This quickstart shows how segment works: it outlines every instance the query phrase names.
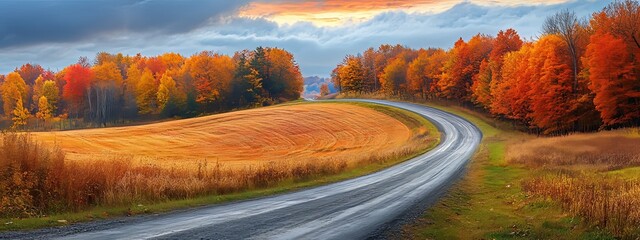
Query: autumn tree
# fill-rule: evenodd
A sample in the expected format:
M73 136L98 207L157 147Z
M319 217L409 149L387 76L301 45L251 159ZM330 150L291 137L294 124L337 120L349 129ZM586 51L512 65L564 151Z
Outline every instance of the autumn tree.
M65 72L64 79L66 82L63 92L63 97L70 105L70 112L76 113L76 117L78 117L82 107L83 107L83 99L89 94L86 94L90 88L90 83L93 78L93 73L91 69L87 66L83 66L82 64L75 64L68 67L64 70Z
M492 99L490 86L494 75L500 74L494 70L491 66L499 63L490 62L488 59L484 59L481 63L477 74L472 77L472 98L474 102L486 108L490 107Z
M14 129L18 129L23 127L26 126L28 120L30 116L28 109L23 106L23 102L22 98L18 98L15 107L12 112L13 114L12 120L13 122L12 128Z
M338 79L341 90L347 92L363 92L365 88L364 81L364 69L361 62L360 58L350 55L349 54L337 68L337 73L335 77Z
M303 89L303 78L298 65L295 61L293 55L285 50L277 48L268 48L266 54L266 58L269 63L269 72L267 78L262 79L262 86L269 94L270 98L281 98L289 100L298 99Z
M138 108L140 114L147 114L154 113L157 108L157 88L153 74L149 69L145 69L137 83L136 90L136 100Z
M238 52L234 57L237 66L233 81L233 88L231 96L232 100L232 103L238 106L253 106L257 105L259 106L263 104L263 96L266 95L265 91L262 87L262 80L258 71L252 67L249 60L252 54L248 51L244 51L242 52Z
M161 55L160 54L159 58L164 64L166 66L167 70L175 70L180 69L185 62L185 58L181 55L176 53L165 53Z
M479 34L470 39L467 44L461 38L456 42L453 49L449 53L449 60L445 63L444 72L438 84L444 97L451 99L456 99L464 101L470 101L472 96L473 76L479 73L482 62L487 59L489 54L492 50L493 44L493 38Z
M363 67L364 73L364 81L363 85L365 86L366 91L371 92L379 90L380 86L377 69L377 64L376 59L378 54L372 47L363 52L361 59Z
M465 86L464 82L462 82L463 78L463 70L467 64L463 60L462 56L465 54L467 43L461 38L455 42L454 47L448 51L447 56L448 54L447 60L443 66L443 73L440 80L438 82L438 87L440 91L441 96L446 98L461 99L465 96L464 90Z
M14 116L14 111L17 107L18 101L22 105L24 101L27 97L28 87L25 82L20 75L16 72L12 72L7 75L5 80L0 88L0 91L2 96L4 113L10 117ZM21 106L20 110L22 110L22 106Z
M572 91L576 92L578 88L578 61L580 57L578 43L581 37L580 30L584 24L580 22L574 12L567 10L563 10L547 18L543 25L543 33L548 34L559 35L564 42L569 53L573 76Z
M43 69L40 65L28 63L21 66L15 70L24 80L27 86L32 86L35 84L37 77L43 77L45 80L53 78L53 72ZM37 107L38 101L38 97L34 98L28 97L24 102L24 106L31 111L35 111ZM27 96L33 96L34 94L32 91L36 89L31 87L27 89Z
M95 109L93 114L93 118L96 122L105 126L108 120L113 118L115 110L118 110L116 104L120 96L120 91L123 80L120 70L115 62L111 62L109 61L93 67L94 77L94 82L93 87L96 99Z
M407 71L407 63L403 57L398 57L390 62L385 68L380 78L382 88L386 93L391 94L398 94L404 89L406 85Z
M159 110L167 115L172 115L176 114L178 89L177 89L175 81L172 77L165 73L160 80L160 84L158 88L157 96L158 106Z
M519 50L523 43L516 31L512 29L508 29L505 31L499 31L491 49L488 59L483 60L480 66L479 72L475 75L472 88L473 92L473 98L475 102L487 108L490 108L492 99L491 86L495 81L497 83L502 81L502 73L501 75L504 55L510 52Z
M503 65L501 69L501 80L491 82L491 94L492 98L490 110L492 114L512 119L518 120L526 124L529 124L530 106L530 100L531 78L537 78L539 72L533 70L530 66L531 52L533 49L533 45L530 43L523 45L520 50L508 53L503 58Z
M406 75L407 85L407 90L412 93L419 93L422 98L426 98L426 94L428 93L431 83L429 78L427 76L426 69L425 69L428 64L428 59L429 57L427 52L423 50L419 53L418 57L408 64Z
M338 64L332 71L330 75L331 81L331 82L336 90L339 92L343 91L342 90L342 85L339 73L339 71L342 66L341 64Z
M45 80L41 75L36 78L36 79L32 87L31 88L31 102L33 103L30 109L30 111L34 111L34 110L38 109L39 101L39 100L42 95L43 86L45 81Z
M623 39L628 46L636 51L640 51L640 2L633 0L621 0L619 1L614 1L604 8L601 12L595 13L591 22L591 26L597 31L605 31L609 32L618 38Z
M138 89L137 91L138 84L142 76L143 72L139 67L137 63L133 63L127 68L126 73L126 77L123 84L123 112L124 116L133 117L137 116L138 110L138 104L137 97Z
M189 67L189 74L193 77L197 95L196 101L209 110L213 110L212 106L215 105L219 109L220 109L225 97L230 91L230 84L234 76L235 66L234 62L230 57L205 51L193 56L186 62Z
M389 63L395 59L401 54L407 52L406 48L400 45L392 45L384 44L379 47L375 53L375 59L374 63L376 75L378 78L378 82L380 82L380 79L384 71L384 69ZM409 59L405 58L405 62ZM410 55L406 57L411 58ZM379 87L382 88L381 84Z
M33 85L38 77L45 75L44 78L49 78L51 73L46 73L46 72L40 65L28 63L23 65L15 70L24 80L27 85Z
M320 87L320 96L325 96L330 94L329 87L327 83L323 83Z
M573 87L572 68L570 59L571 55L570 51L566 48L564 39L557 35L546 35L535 44L532 54L532 63L533 71L539 72L539 77L534 77L531 82L531 112L530 117L534 126L542 130L546 133L565 132L572 129L578 118L574 113L578 105L573 93Z
M46 98L48 103L48 108L53 116L54 115L55 115L60 97L59 93L59 89L55 81L51 80L46 80L48 81L45 81L42 87L42 96Z
M150 57L146 59L144 60L146 61L141 61L143 68L147 68L151 72L155 79L159 80L167 69L167 66L161 57Z
M41 96L38 101L38 113L37 111L36 116L38 119L42 119L45 124L46 124L46 121L52 117L52 113L51 111L49 102L45 96Z
M638 63L634 61L634 58L628 50L627 45L623 39L617 38L610 34L602 31L599 31L592 36L584 59L588 74L591 83L589 87L595 95L594 101L595 107L599 112L604 124L608 126L618 125L630 123L639 123L640 119L640 73Z
M445 63L448 59L447 53L442 49L432 49L427 60L427 64L424 69L429 84L428 88L428 92L427 97L432 98L436 96L439 91L438 84L438 80L442 78L443 72L443 68Z

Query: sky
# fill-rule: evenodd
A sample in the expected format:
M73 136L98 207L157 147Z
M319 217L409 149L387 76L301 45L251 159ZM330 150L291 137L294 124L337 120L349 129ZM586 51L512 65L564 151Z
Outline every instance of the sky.
M187 56L206 50L230 55L239 50L255 48L259 46L283 48L293 53L304 76L329 76L332 69L348 54L355 54L382 44L399 44L414 48L439 47L449 49L460 36L466 40L478 33L494 35L501 29L514 28L524 38L532 40L539 36L542 23L547 16L563 9L574 10L578 16L586 18L608 4L611 0L528 0L524 1L502 0L352 0L348 1L324 0L143 0L0 0L0 74L5 74L26 63L39 64L46 68L56 71L76 62L81 55L91 59L100 51L133 55L137 53L150 56L172 51Z

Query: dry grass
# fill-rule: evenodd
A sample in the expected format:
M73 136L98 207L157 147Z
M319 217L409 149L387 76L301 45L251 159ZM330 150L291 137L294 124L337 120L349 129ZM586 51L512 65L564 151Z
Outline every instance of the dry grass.
M411 119L390 117L391 112L344 104L310 104L274 108L263 111L253 110L207 117L141 126L51 133L24 134L6 133L2 135L0 150L0 218L36 217L48 214L85 210L94 206L118 206L223 194L266 188L287 182L301 182L317 177L336 174L363 166L397 160L421 151L434 143L435 139L419 123L409 124ZM213 155L220 160L197 160L198 154ZM54 138L62 147L49 147ZM50 142L42 146L35 138ZM88 151L92 154L81 154L76 151ZM389 147L383 151L379 145ZM240 138L248 144L233 138ZM250 157L258 157L253 162ZM248 159L240 160L241 155ZM261 138L267 138L272 144ZM74 152L67 155L65 151Z
M637 239L640 235L640 181L605 176L596 174L556 173L552 173L530 179L523 182L523 188L530 194L549 198L559 202L563 208L575 215L583 217L587 222L608 230L616 236L624 238Z
M563 137L539 138L523 142L510 145L507 156L508 161L514 163L523 164L529 167L538 168L562 168L573 169L577 168L583 170L586 168L593 169L600 171L607 171L636 166L640 166L640 138L636 136L635 130L628 129L608 132L604 132L588 134L577 134Z
M94 161L98 159L111 159L115 155L130 159L137 165L153 164L165 167L192 167L205 161L209 164L222 163L227 167L236 167L257 166L270 162L297 161L317 161L330 158L352 160L357 160L357 156L397 149L411 140L412 131L400 121L385 114L366 107L333 103L307 104L248 110L189 119L137 126L53 132L33 133L35 139L49 145L58 144L66 154L69 161L80 162Z
M570 136L534 139L511 145L507 151L507 158L510 163L521 164L530 168L537 169L535 176L523 181L523 189L530 195L551 199L560 203L565 210L582 217L589 223L608 230L615 236L634 239L640 237L640 182L639 178L625 178L617 175L607 174L611 171L631 167L640 166L640 140L637 129L615 131L590 134L578 134Z

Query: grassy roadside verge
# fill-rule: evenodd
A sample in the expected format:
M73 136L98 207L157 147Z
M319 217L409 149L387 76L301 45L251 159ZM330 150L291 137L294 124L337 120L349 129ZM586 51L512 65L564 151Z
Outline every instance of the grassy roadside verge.
M419 133L426 128L424 132L436 140L430 142L421 149L407 156L398 156L378 162L347 170L336 175L309 178L304 181L284 181L272 187L261 189L251 189L247 191L232 194L207 196L189 199L169 201L149 204L145 203L136 203L128 206L110 207L95 207L82 212L58 214L36 218L16 219L0 219L0 231L30 229L65 225L71 223L88 221L92 220L149 213L158 213L173 210L219 203L261 197L321 185L356 177L375 172L406 160L425 152L436 146L439 141L439 133L434 125L422 117L412 112L382 105L365 103L340 103L344 104L353 104L374 109L397 119L403 123L412 130ZM296 102L290 104L313 104Z
M532 137L519 132L504 130L509 128L468 110L454 107L444 107L436 105L429 105L461 116L476 124L484 134L480 149L471 162L465 177L451 189L449 193L414 223L405 227L403 238L420 239L611 239L607 234L585 227L579 218L564 213L559 205L548 200L528 197L526 193L522 191L521 181L532 176L535 172L522 167L507 164L505 158L506 147L512 143L524 141Z

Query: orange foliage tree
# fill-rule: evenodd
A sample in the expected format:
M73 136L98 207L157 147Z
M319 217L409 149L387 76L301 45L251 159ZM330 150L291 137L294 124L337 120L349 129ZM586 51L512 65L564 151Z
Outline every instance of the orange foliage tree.
M362 63L358 57L352 56L347 56L343 61L343 63L336 68L335 74L333 74L333 80L339 84L339 88L343 91L348 92L361 92L365 90L364 85L365 76L364 75L364 69Z
M531 111L530 116L533 126L544 130L545 133L561 132L570 130L577 119L577 116L572 115L577 105L572 93L573 91L573 82L570 55L563 40L558 35L546 35L539 40L534 46L531 59L531 72L538 72L540 77L536 76L530 81L531 85L530 95L531 97Z
M267 48L266 55L268 70L267 77L263 79L262 86L269 94L270 98L291 99L298 99L302 90L303 82L303 78L298 65L295 61L292 54L285 50L277 48Z
M599 111L604 124L608 126L622 124L637 122L640 120L640 73L637 62L629 51L623 39L617 38L606 32L599 31L592 36L584 59L583 59L588 70L588 75L591 83L589 87L595 95L594 101L596 109Z
M189 73L194 80L195 89L197 94L196 99L197 102L203 104L207 110L212 110L212 105L215 104L220 108L225 94L230 91L230 84L234 76L235 64L231 58L227 56L216 54L210 52L204 51L188 59L186 65L189 70Z
M502 68L504 55L510 52L519 50L523 43L516 31L512 29L508 29L505 31L500 31L493 42L493 46L488 58L483 61L480 66L479 73L474 76L474 82L472 88L475 102L486 108L490 108L493 99L491 91L493 82L498 83L502 81Z
M525 44L518 51L507 53L503 59L503 65L501 69L501 80L497 81L492 81L491 86L492 100L490 109L492 113L498 115L528 123L529 121L528 117L530 114L530 96L531 82L538 72L533 72L530 64L531 52L533 48L533 44Z
M385 67L383 72L380 78L380 82L384 91L389 94L399 94L406 84L407 72L407 64L404 57L398 57L393 60Z
M461 38L456 42L453 49L450 52L450 58L444 67L444 72L441 79L438 84L444 97L451 99L459 99L465 101L470 101L472 97L472 93L473 77L480 72L480 67L482 63L488 56L492 49L494 38L479 34L470 39L467 44Z

